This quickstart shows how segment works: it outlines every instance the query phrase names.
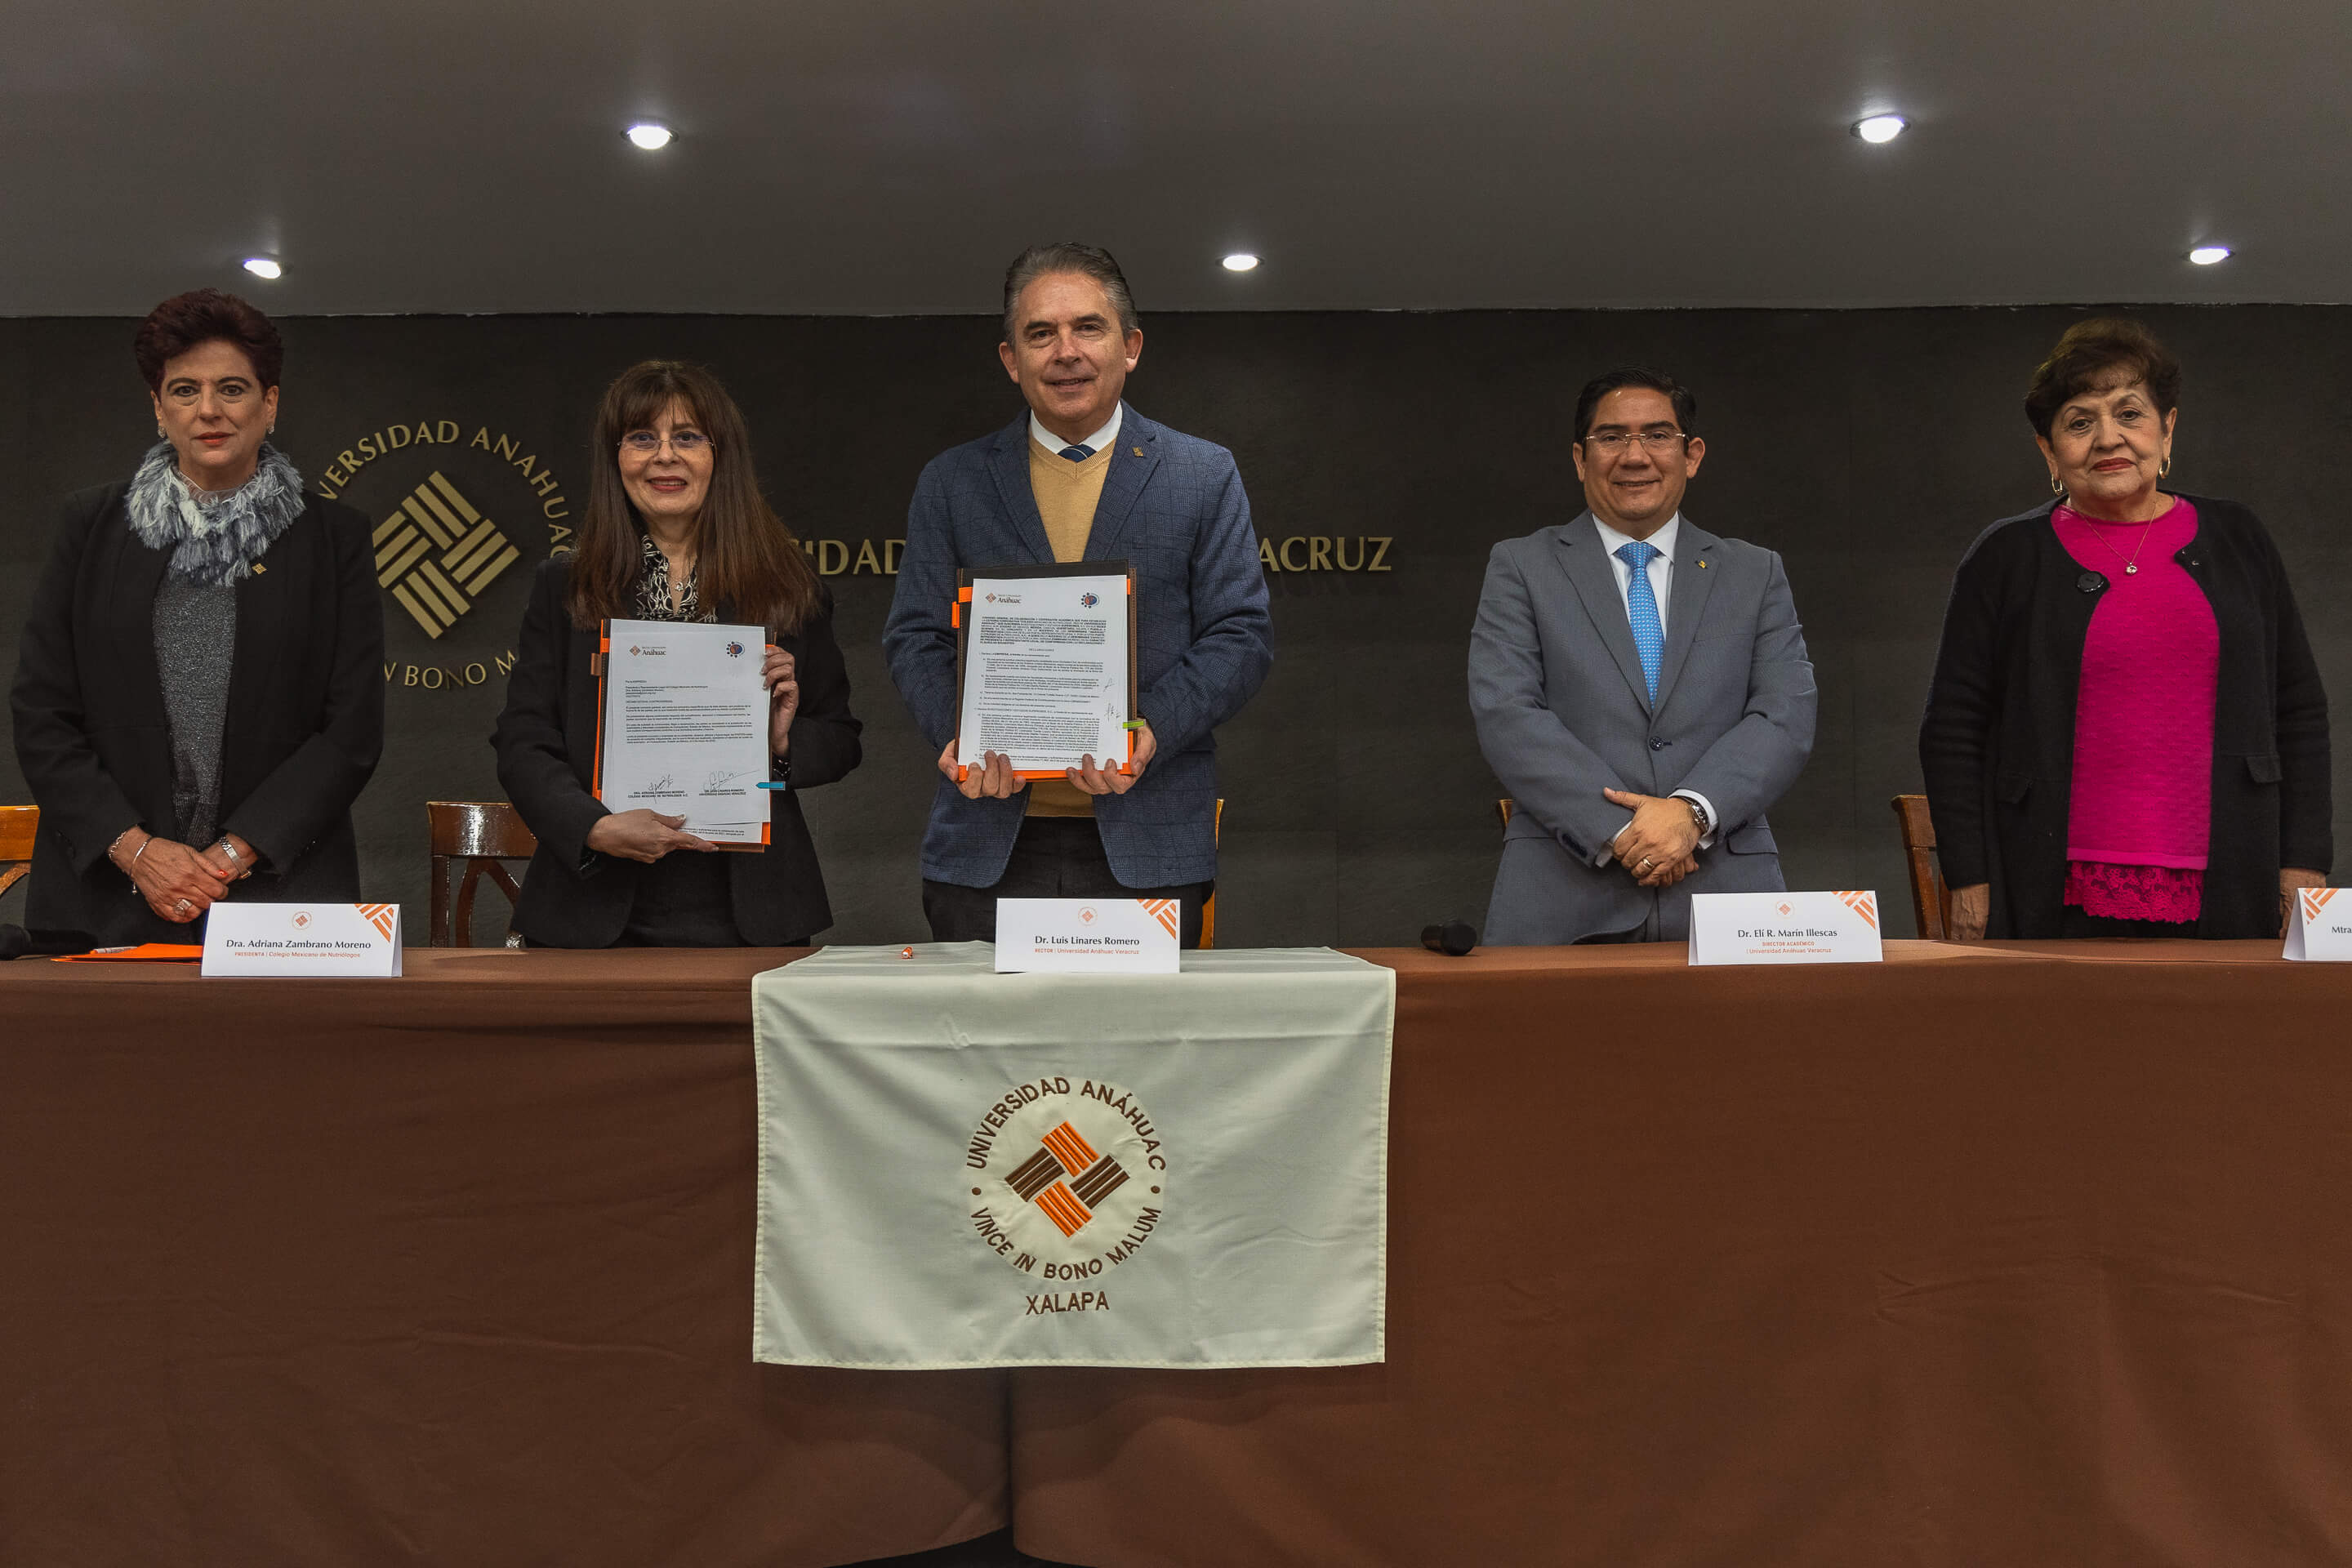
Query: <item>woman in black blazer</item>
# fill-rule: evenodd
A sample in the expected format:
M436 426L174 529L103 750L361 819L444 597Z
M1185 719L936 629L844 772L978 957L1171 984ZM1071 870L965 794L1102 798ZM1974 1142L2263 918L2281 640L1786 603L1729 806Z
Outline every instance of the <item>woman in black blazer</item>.
M671 362L646 362L623 374L605 393L595 424L596 463L575 552L542 564L533 584L506 703L492 737L502 786L539 840L513 923L530 943L561 947L800 945L832 922L823 879L796 792L844 777L860 761L859 721L850 714L846 669L833 635L831 597L757 487L745 424L732 399L707 371ZM613 814L592 793L598 731L598 683L592 661L601 622L614 618L764 624L773 777L791 787L770 791L771 840L762 851L723 851L684 830L684 819L639 808Z
M2275 938L2294 889L2324 885L2333 855L2326 700L2283 559L2259 519L2241 503L2167 489L2180 367L2141 323L2095 319L2070 328L2033 379L2025 405L2058 499L1989 528L1970 547L1954 584L1918 748L1958 938L2123 935Z
M24 629L12 699L17 759L41 812L27 899L27 924L59 946L198 940L205 910L221 900L356 901L361 891L351 806L378 762L383 730L383 626L367 523L360 513L307 492L292 465L266 441L278 412L279 337L263 313L236 298L203 289L163 302L138 329L133 352L152 394L160 440L131 479L71 496Z

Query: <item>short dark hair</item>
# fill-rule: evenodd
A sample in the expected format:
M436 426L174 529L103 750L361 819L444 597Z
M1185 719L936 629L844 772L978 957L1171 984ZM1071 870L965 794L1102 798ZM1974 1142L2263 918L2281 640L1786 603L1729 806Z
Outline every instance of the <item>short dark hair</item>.
M2126 380L2145 383L2160 416L2170 416L2177 405L2183 373L2178 360L2143 322L2129 318L2092 318L2071 325L2033 374L2023 402L2025 416L2037 435L2047 437L2061 409L2073 399L2110 382L2120 371Z
M278 332L266 315L244 300L208 287L176 295L155 307L142 322L134 337L133 353L142 374L152 392L160 392L165 364L206 342L224 341L243 352L264 390L278 386L284 353Z
M1092 279L1101 286L1118 316L1122 336L1138 329L1138 321L1130 291L1118 264L1108 250L1074 241L1032 246L1017 256L1006 269L1003 291L1003 342L1012 343L1015 336L1014 308L1022 291L1039 277L1058 273L1076 273Z
M1696 406L1696 395L1668 375L1629 365L1606 372L1587 383L1579 395L1575 411L1575 439L1580 443L1588 434L1601 401L1612 392L1632 386L1656 391L1669 397L1682 433L1694 436Z

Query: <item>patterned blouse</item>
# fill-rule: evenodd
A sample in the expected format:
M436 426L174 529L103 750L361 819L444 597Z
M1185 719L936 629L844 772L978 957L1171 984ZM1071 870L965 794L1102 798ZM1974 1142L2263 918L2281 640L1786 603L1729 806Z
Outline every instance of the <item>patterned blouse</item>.
M676 622L715 623L716 610L705 610L699 601L694 576L688 575L674 608L672 605L672 584L668 559L648 534L641 535L642 557L635 606L638 619Z

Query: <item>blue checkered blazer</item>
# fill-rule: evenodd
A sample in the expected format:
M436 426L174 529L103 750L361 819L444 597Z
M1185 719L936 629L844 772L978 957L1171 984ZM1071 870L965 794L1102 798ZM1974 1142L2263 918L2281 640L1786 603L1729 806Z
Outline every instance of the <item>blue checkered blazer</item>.
M1157 752L1143 776L1127 795L1098 797L1095 815L1111 869L1122 883L1142 889L1205 881L1216 874L1214 728L1236 713L1264 683L1273 658L1268 598L1245 491L1230 452L1144 418L1126 406L1084 559L1131 561L1138 574L1137 671L1140 711L1153 730ZM960 568L1054 560L1029 482L1027 412L1000 431L940 455L922 472L909 510L906 545L883 643L895 682L931 746L943 749L955 734L955 635L950 614ZM1003 800L969 800L942 778L932 805L920 856L925 879L984 888L1001 879L1025 811L1025 791Z

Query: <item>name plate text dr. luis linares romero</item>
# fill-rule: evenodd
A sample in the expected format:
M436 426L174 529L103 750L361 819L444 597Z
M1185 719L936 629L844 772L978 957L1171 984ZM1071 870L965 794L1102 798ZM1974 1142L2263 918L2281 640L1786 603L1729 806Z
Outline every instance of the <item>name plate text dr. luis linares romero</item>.
M1178 900L999 899L994 967L997 973L1171 974L1180 971L1181 907Z
M1792 963L1875 963L1883 960L1877 901L1873 891L1793 892L1693 895L1688 960L1692 965L1750 964Z
M236 903L215 903L208 912L200 973L204 976L397 977L402 973L400 906L394 904Z

